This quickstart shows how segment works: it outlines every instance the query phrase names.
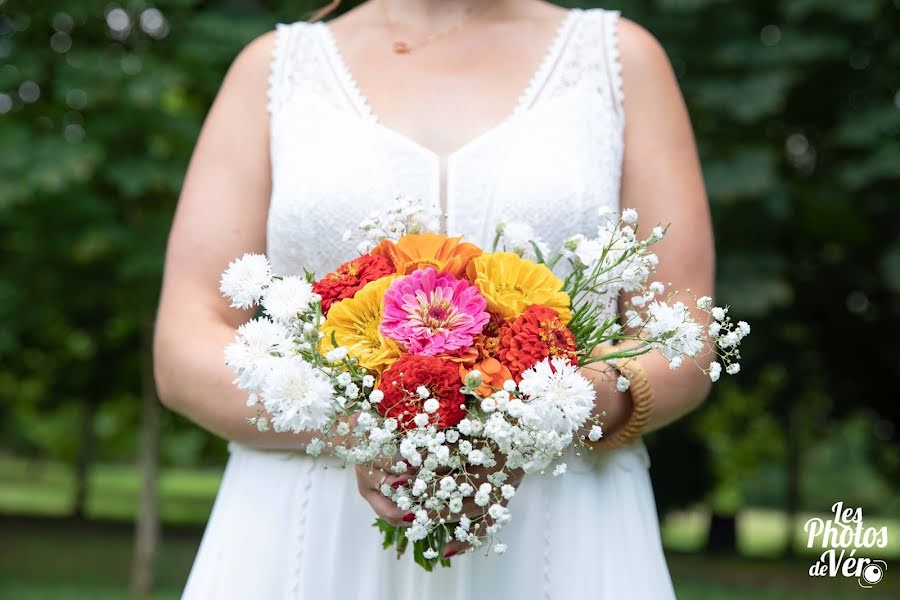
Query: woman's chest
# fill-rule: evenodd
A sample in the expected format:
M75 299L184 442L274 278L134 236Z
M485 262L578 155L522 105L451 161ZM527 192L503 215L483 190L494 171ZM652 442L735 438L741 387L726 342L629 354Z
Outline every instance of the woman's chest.
M599 12L582 14L574 11L513 111L504 119L466 142L445 157L378 121L328 37L303 36L307 44L298 48L303 68L289 71L283 96L276 85L273 96L277 104L271 122L272 193L268 223L268 250L277 269L284 272L304 266L320 271L333 268L355 254L354 243L342 241L342 233L353 228L370 213L395 206L399 197L414 199L440 210L445 216L443 226L448 233L465 235L470 241L489 247L499 222L526 221L549 243L556 244L575 233L589 232L599 224L598 208L618 208L624 125L615 109L609 82L593 27ZM435 113L434 127L453 129L453 120Z
M400 134L376 123L368 123L333 108L311 93L296 97L291 110L280 114L279 128L290 132L272 143L273 187L269 216L270 252L283 241L290 242L297 254L317 254L325 267L332 267L352 255L353 245L341 242L343 232L359 223L368 213L389 208L401 197L416 199L445 213L447 233L462 234L475 243L490 245L497 223L505 221L528 221L548 242L557 242L598 223L597 210L602 207L617 209L620 183L622 150L620 124L590 111L588 94L577 88L516 116L483 133L447 157L440 157Z

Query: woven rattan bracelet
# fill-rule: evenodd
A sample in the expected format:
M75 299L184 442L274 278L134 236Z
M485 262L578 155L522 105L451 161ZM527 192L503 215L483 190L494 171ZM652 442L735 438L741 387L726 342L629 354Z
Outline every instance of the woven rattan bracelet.
M633 357L615 359L615 369L631 382L628 390L632 401L632 409L628 419L624 426L612 436L603 438L597 442L589 444L597 449L612 450L628 446L640 438L647 426L653 406L653 391L643 366Z

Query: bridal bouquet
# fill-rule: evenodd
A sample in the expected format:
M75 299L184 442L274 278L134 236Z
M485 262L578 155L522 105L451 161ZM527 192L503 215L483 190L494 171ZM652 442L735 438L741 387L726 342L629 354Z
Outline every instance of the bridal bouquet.
M251 253L231 263L221 278L221 290L236 308L258 308L257 317L241 326L224 357L236 373L235 385L249 393L248 404L259 409L251 422L262 430L313 432L305 452L316 456L326 449L348 462L407 476L396 488L382 484L381 492L406 513L408 526L398 528L379 520L386 547L395 546L400 554L411 544L416 562L430 571L438 563L449 566L442 549L452 538L502 554L501 529L512 517L507 504L517 491L510 483L519 473L565 473L564 455L573 447L601 440L603 412L595 407L595 387L579 368L655 351L663 354L673 369L705 352L717 352L717 360L704 369L712 380L739 372L739 345L750 326L730 319L727 308L715 307L708 296L694 300L706 323L696 322L686 304L671 301L662 283L650 281L658 260L650 248L666 233L657 226L645 238L638 237L635 210L610 215L593 237L573 236L558 249L550 250L525 223L500 224L490 252L457 238L433 233L436 215L411 202L379 215L374 215L360 225L360 254L326 275L274 275L265 256ZM628 308L621 316L615 303L625 293ZM629 380L620 376L615 383L620 391L628 390Z

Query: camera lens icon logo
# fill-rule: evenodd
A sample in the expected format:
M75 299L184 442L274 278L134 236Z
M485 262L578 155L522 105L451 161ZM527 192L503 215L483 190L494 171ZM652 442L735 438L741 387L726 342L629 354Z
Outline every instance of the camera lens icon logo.
M859 580L860 587L865 588L870 588L877 584L883 579L887 566L884 560L874 560L864 568Z

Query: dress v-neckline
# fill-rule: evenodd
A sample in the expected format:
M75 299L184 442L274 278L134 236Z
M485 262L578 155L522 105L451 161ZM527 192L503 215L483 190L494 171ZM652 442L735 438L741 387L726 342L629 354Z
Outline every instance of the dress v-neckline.
M501 120L473 137L445 156L438 153L407 135L383 123L363 93L344 56L330 27L323 21L317 21L314 25L319 28L325 43L325 47L344 92L349 98L359 116L389 135L399 140L439 165L438 170L442 171L440 164L447 164L448 178L451 163L457 158L502 130L515 118L527 111L538 97L541 90L551 74L563 51L571 29L582 10L576 7L568 9L557 26L553 37L525 88L518 96L510 112Z

